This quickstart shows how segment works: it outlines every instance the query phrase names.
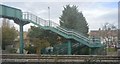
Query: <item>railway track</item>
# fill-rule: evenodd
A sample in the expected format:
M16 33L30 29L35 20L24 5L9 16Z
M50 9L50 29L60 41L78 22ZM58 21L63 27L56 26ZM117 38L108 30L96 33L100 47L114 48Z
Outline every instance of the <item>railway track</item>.
M0 55L1 56L2 56L2 62L120 62L120 56L116 56L106 55L43 55L29 54L26 55L22 54L4 54L2 55Z

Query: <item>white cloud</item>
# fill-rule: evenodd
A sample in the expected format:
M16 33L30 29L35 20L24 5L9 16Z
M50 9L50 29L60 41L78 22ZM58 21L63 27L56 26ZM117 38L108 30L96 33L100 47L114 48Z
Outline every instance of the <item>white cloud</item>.
M43 14L49 12L46 10L39 10L41 11L37 10L35 11L40 11L36 13L39 14Z
M96 29L101 28L104 23L109 22L109 23L117 25L118 21L118 17L117 16L118 12L117 9L105 10L104 8L103 10L95 9L96 10L92 9L94 10L89 10L88 12L88 10L83 12L84 16L85 16L91 30L94 29Z
M115 7L112 5L109 6L109 7L105 5L110 3L107 3L103 2L105 3L93 2L51 2L53 3L47 2L11 2L13 3L9 2L7 3L5 3L5 4L18 8L22 9L24 11L28 11L44 19L48 20L48 6L50 6L50 19L56 22L57 23L59 23L59 18L62 13L63 7L64 6L68 4L77 5L80 12L81 11L82 11L84 16L85 16L86 19L89 25L90 29L98 29L103 23L108 22L114 23L116 21L117 23L117 7ZM28 25L23 26L25 27L24 30L28 30L26 29L30 27L29 23Z
M2 0L4 1L0 1L3 2L91 2L91 0ZM92 2L118 2L120 0L92 0Z

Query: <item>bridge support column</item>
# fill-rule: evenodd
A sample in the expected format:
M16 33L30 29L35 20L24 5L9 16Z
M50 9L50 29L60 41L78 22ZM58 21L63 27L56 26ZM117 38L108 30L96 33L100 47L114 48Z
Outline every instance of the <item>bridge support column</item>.
M72 41L68 40L68 55L71 55L72 45L71 47L71 42Z
M23 42L23 23L21 21L19 25L20 27L20 46L19 50L20 54L23 54L24 43Z

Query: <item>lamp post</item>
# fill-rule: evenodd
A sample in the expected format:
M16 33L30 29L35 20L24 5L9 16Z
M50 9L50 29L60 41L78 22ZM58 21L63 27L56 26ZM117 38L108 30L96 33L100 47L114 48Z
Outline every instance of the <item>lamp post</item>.
M50 7L48 7L48 13L49 23L49 27L50 25Z

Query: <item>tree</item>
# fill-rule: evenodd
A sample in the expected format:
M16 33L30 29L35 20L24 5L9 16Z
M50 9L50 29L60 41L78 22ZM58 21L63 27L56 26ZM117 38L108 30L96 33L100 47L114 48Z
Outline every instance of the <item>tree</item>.
M61 17L59 17L60 21L61 28L62 27L72 30L79 32L77 33L82 33L83 35L88 36L88 33L87 35L89 28L84 16L83 16L82 12L79 12L77 8L77 6L73 5L74 6L66 5L66 7L64 7L64 11L63 9Z
M50 43L45 39L33 38L32 40L32 44L33 42L35 49L36 47L36 53L39 53L37 54L41 53L41 49L44 48L48 47L49 45L50 47Z
M47 40L48 42L49 40L50 45L55 45L53 44L57 43L58 34L55 33L51 31L42 29L39 27L37 27L31 26L31 30L29 32L28 36L31 38L36 38L43 39L43 38Z
M57 41L57 34L54 33L50 31L41 29L42 28L38 27L31 26L31 30L29 31L28 36L29 36L32 43L36 49L37 53L41 53L40 49L41 50L43 48L47 47L56 43Z
M116 45L117 41L116 39L117 35L117 29L115 25L109 23L105 23L103 26L101 32L100 30L101 36L105 41L105 42L103 43L109 47L113 46L111 45Z
M5 47L8 45L14 44L14 40L17 36L17 33L14 27L10 27L9 21L5 19L3 19L2 32L2 49L5 50Z

